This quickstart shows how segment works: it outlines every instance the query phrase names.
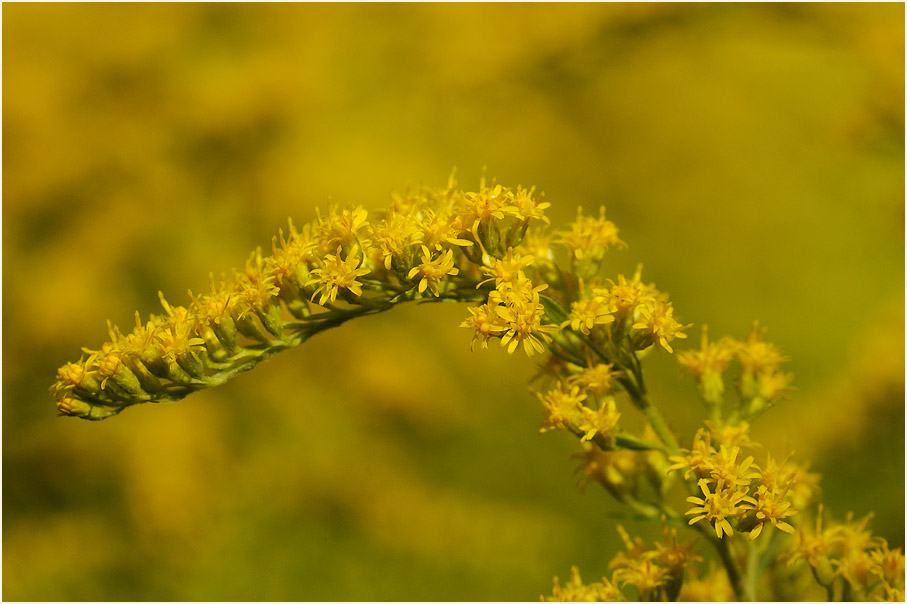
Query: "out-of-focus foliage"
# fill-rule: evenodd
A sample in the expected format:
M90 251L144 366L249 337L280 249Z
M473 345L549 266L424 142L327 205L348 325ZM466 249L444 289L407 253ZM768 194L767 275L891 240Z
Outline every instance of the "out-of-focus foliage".
M546 191L553 224L566 225L578 205L606 204L630 250L611 254L615 273L644 262L647 276L669 291L683 320L742 337L756 318L788 353L799 390L754 428L761 441L794 449L823 475L826 509L875 514L873 532L902 547L904 531L904 8L900 5L8 5L3 6L3 598L17 600L130 599L534 599L573 564L594 578L620 546L606 495L573 489L570 437L538 434L539 404L525 389L532 362L495 351L470 354L468 331L457 329L466 309L446 305L400 309L328 332L221 387L174 405L142 406L100 424L57 419L47 389L56 368L86 344L106 339L106 319L128 326L134 309L157 312L157 289L179 304L216 274L242 264L250 248L268 243L289 214L304 223L326 199L385 207L390 190L415 182L442 185L455 164L462 183L477 182L483 165L503 183L537 184ZM704 412L670 360L652 358L651 388L679 433L692 434Z

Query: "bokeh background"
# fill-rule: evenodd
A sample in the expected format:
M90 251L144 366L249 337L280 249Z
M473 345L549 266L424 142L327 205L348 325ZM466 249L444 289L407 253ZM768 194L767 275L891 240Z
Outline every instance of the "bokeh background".
M836 515L876 513L872 527L895 547L904 545L904 5L609 5L48 5L3 5L3 598L9 600L535 600L575 563L592 580L619 547L615 524L646 534L601 489L578 493L572 474L577 443L566 434L538 435L539 405L525 387L534 363L496 351L470 353L461 306L413 307L347 324L220 386L173 405L139 406L100 424L56 417L48 390L57 367L106 340L106 319L129 326L135 310L157 313L159 288L176 304L207 285L207 276L241 265L255 245L267 246L289 215L302 224L329 200L381 209L392 191L421 183L442 186L455 165L464 188L476 185L484 167L503 184L537 185L546 192L554 224L567 224L579 206L605 205L630 248L612 256L614 274L644 262L645 276L670 293L681 318L716 333L744 337L756 318L791 356L798 392L757 424L756 434L777 451L792 450L823 474L826 505ZM692 383L665 354L649 360L653 394L687 443L702 415Z

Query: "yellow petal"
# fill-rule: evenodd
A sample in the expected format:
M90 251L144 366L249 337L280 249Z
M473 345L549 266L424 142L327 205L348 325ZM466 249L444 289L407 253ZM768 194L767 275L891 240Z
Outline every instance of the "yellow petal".
M775 522L774 526L780 530L789 534L793 534L797 531L788 523L781 521Z
M755 528L750 532L749 536L749 540L751 541L757 538L758 536L761 532L763 527L762 523L758 524L757 524Z

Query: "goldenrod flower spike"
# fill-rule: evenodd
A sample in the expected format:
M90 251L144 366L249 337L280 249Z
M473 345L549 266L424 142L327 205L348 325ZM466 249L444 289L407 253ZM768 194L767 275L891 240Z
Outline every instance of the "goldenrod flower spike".
M372 224L363 206L341 207L333 204L300 229L291 222L272 239L271 255L265 256L260 249L252 253L244 269L216 285L212 275L209 294L189 295L189 307L173 306L160 294L164 313L143 324L137 314L135 330L124 336L114 325L109 327L110 341L78 362L63 365L52 388L60 414L96 419L111 416L138 402L175 401L198 389L219 385L278 351L298 345L315 334L362 315L384 311L397 304L425 297L483 303L466 322L477 330L474 342L498 338L511 353L521 344L528 355L546 352L554 327L547 322L539 295L548 285L529 279L532 257L513 253L531 222L547 222L543 212L547 205L532 189L514 189L495 184L472 193L455 190L453 181L444 189L422 188L404 197L398 195L382 220ZM496 269L497 289L479 288L482 269ZM474 252L475 243L491 258L488 262Z

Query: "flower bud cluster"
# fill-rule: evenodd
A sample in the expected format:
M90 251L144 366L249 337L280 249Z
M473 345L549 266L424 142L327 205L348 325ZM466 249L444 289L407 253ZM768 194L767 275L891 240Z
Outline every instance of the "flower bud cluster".
M703 558L693 550L695 540L677 543L677 529L669 529L663 520L662 530L664 542L656 543L654 549L647 549L642 539L638 537L631 539L622 526L617 527L627 551L618 553L611 562L609 566L614 569L613 578L621 587L634 586L640 601L676 601L683 584L685 572Z
M867 528L872 514L856 521L850 513L843 522L824 522L821 504L814 525L803 525L797 531L797 540L786 555L789 565L801 560L806 561L816 581L831 592L840 591L842 601L905 601L905 558L901 548L891 549L886 540L876 536Z
M751 420L765 411L791 388L792 374L781 372L780 365L788 360L778 347L763 340L764 330L755 325L746 340L739 340L726 336L715 342L709 342L707 328L703 327L701 346L699 350L684 351L677 355L677 362L697 380L700 396L710 410L713 419L718 419L724 412L734 420ZM738 398L738 405L732 409L724 398L725 387L722 375L732 361L736 361L739 371L736 381Z

